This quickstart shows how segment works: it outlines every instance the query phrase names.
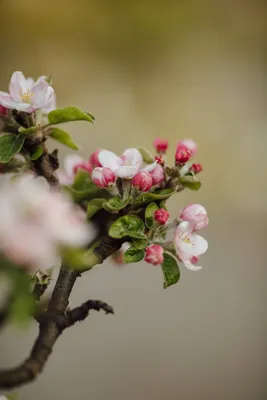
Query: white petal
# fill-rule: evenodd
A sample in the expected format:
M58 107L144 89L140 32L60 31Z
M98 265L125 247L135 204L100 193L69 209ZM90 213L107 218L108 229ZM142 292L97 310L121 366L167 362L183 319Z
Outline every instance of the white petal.
M4 106L5 107L12 109L15 109L19 111L29 112L29 113L33 111L33 109L32 105L28 104L29 103L18 102L14 100L13 99L11 96L6 93L2 92L0 92L0 104Z
M24 76L22 72L18 71L17 71L13 73L9 86L9 91L13 99L17 101L21 101L21 96L22 92L26 92L28 90L28 86L27 81Z
M192 271L196 272L202 269L202 267L200 266L196 266L192 264L190 260L183 260L183 263L186 268Z
M144 168L142 168L143 171L148 172L148 173L153 171L157 165L157 162L154 162L154 163L146 165Z
M47 82L39 82L39 83L34 85L31 90L32 95L31 98L31 102L34 107L36 107L40 108L46 105L48 100L47 97L48 86Z
M197 234L193 233L189 236L191 242L194 247L195 251L195 253L194 255L198 256L205 253L207 251L208 247L208 242L201 236Z
M114 171L116 169L121 166L123 162L121 158L119 157L114 153L110 151L106 150L101 150L98 155L98 159L100 163L103 167L109 168Z
M121 178L130 179L134 177L139 171L139 168L130 166L123 166L118 168L114 171L116 176Z
M123 154L123 164L129 166L135 167L139 170L143 161L143 159L141 153L135 148L128 148L130 149L126 149Z
M83 158L80 156L76 154L70 154L66 156L64 160L64 164L65 170L67 175L71 177L72 176L74 176L74 170L73 172L74 166L83 161Z

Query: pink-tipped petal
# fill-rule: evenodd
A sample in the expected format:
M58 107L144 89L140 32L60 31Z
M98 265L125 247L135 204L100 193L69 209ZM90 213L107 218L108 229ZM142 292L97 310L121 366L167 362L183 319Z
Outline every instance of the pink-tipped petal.
M139 170L143 161L143 159L141 153L135 148L130 148L125 150L122 156L123 158L123 164L127 166L131 166L136 168Z
M98 155L98 159L100 164L104 167L109 168L114 171L116 169L121 166L123 162L122 161L120 157L119 157L114 153L110 151L106 150L101 150Z
M26 79L22 72L18 71L17 71L12 74L12 75L9 86L9 91L11 96L15 101L20 102L21 100L21 98L22 92L26 92L28 89L28 84Z

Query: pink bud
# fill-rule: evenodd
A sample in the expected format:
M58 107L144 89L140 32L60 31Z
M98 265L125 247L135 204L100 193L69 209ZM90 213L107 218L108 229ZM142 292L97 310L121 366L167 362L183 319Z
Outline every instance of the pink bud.
M195 174L196 174L202 171L202 166L199 162L199 164L192 164L191 169Z
M99 152L102 150L100 149L92 153L89 159L89 163L91 164L93 168L98 167L102 167L101 163L100 163L98 158Z
M197 204L192 204L184 208L180 214L180 218L181 220L189 222L192 226L192 230L194 231L198 231L208 226L209 220L208 218L206 209L201 205Z
M8 111L9 110L0 104L0 117L1 115L4 116L7 114Z
M154 146L157 152L160 153L164 153L162 154L166 153L166 152L168 148L168 140L156 138L154 142Z
M158 164L162 166L164 166L165 162L165 161L162 155L158 156L156 156L155 159L157 163Z
M165 178L164 174L164 170L162 166L158 164L157 164L155 168L150 172L150 176L152 177L153 185L155 185L161 183Z
M114 172L109 168L95 167L92 173L92 179L95 184L100 187L105 188L111 185L115 182L116 178Z
M186 146L182 145L181 145L177 147L176 156L175 154L175 159L176 163L180 164L184 164L189 160L191 156L191 152Z
M177 145L176 150L177 151L180 146L185 146L191 153L191 155L195 155L197 151L197 144L191 139L187 139L179 141Z
M150 246L146 248L145 258L145 261L151 264L156 265L161 264L164 260L163 254L164 250L162 246L158 245L150 245Z
M154 212L154 217L155 221L161 225L167 224L166 223L169 217L170 213L163 208L160 208Z
M141 171L134 176L132 180L132 185L138 189L140 191L145 192L150 190L152 186L153 180L152 182L152 177L146 172L145 171Z
M74 174L76 174L80 168L81 169L82 169L88 172L89 173L93 172L92 171L92 167L89 163L85 161L82 161L74 165L73 170Z

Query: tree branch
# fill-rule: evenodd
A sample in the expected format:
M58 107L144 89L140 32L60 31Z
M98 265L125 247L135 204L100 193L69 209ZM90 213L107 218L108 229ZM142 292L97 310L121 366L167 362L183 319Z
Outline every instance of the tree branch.
M114 314L114 311L112 307L106 303L103 302L98 300L88 300L88 301L84 303L80 306L69 311L67 311L66 316L66 322L68 327L73 325L77 322L80 321L80 322L84 320L88 315L90 310L100 311L101 310L105 311L106 314Z

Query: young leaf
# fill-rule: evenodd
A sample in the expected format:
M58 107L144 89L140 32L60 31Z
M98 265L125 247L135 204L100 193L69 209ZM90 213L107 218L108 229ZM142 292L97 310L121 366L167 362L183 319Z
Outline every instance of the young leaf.
M103 208L109 212L118 211L126 207L129 202L131 198L129 197L128 199L124 200L122 200L118 197L113 197L111 198L103 204Z
M77 150L79 149L75 142L73 140L70 134L66 132L63 130L56 128L51 128L51 130L49 130L49 136L55 140L75 150Z
M73 106L69 106L61 109L57 109L52 111L48 114L48 118L49 124L58 124L62 123L67 122L82 120L87 121L93 123L94 119L90 114L85 112L78 108Z
M132 263L141 261L144 257L145 252L143 251L145 250L139 250L132 246L124 253L124 262L127 263Z
M89 219L97 212L101 209L103 208L103 203L107 201L106 200L105 198L95 198L88 203L87 208L87 218Z
M186 187L192 190L198 190L201 186L201 182L197 180L198 179L194 176L190 175L186 175L179 178L180 183L181 183Z
M143 148L138 148L138 150L141 154L145 163L150 164L154 162L155 162L155 158L153 156L147 149Z
M41 146L40 145L32 155L31 158L33 160L37 160L43 153L43 147Z
M9 134L7 135L0 136L0 162L3 163L8 163L12 157L20 151L24 143L26 136L22 134L20 135L15 135L11 134L10 136Z
M78 169L77 173L76 174L74 182L72 186L75 190L85 190L93 184L94 187L96 187L95 183L94 185L89 174L86 170L82 169Z
M133 239L132 242L133 245L136 249L141 250L142 250L146 248L148 244L148 240L146 239Z
M160 208L156 205L156 204L152 202L146 207L145 214L145 223L148 228L151 228L153 226L154 220L154 212Z
M148 203L154 200L161 200L169 198L171 195L175 193L175 190L171 189L167 189L159 190L153 193L143 193L137 197L133 203L133 204L137 204Z
M140 239L146 239L146 235L144 233L145 227L143 221L138 217L134 215L128 215L120 218L115 221L111 226L109 230L109 235L114 238L122 238L126 236L129 236L133 238Z
M175 258L170 255L166 253L164 253L164 260L162 264L161 265L163 273L164 278L164 282L163 287L166 289L168 287L177 283L180 277L180 272L179 267Z

